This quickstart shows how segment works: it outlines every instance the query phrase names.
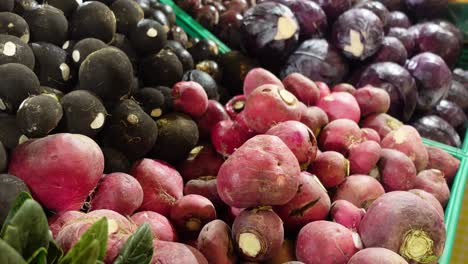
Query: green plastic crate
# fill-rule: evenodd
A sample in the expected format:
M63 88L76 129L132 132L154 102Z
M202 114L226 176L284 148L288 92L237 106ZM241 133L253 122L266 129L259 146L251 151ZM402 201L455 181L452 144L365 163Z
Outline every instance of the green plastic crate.
M423 139L424 144L440 148L446 151L456 158L460 160L460 166L454 179L451 189L451 195L445 211L445 221L447 232L446 242L443 256L439 260L439 264L449 264L456 232L457 225L462 203L466 181L468 177L468 140L464 141L463 149L460 149L427 139ZM189 15L175 4L172 0L159 0L161 2L172 6L176 15L176 23L180 26L192 37L204 39L210 39L217 43L222 54L230 51L230 49L214 35L202 26ZM460 61L460 66L468 70L468 47L463 50L462 58ZM468 130L467 135L466 139L468 139Z

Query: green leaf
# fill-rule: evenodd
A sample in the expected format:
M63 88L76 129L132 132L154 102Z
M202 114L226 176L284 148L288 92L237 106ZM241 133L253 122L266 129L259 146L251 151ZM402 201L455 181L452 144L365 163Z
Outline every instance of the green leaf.
M106 218L103 218L96 222L83 234L79 240L67 254L58 262L61 264L71 264L75 262L91 243L97 240L99 245L98 256L97 260L103 260L106 252L108 232L108 222Z
M100 253L100 241L96 239L93 239L91 243L81 251L71 263L74 264L96 264L98 260Z
M53 237L49 237L49 244L47 258L47 263L50 264L56 264L61 259L63 255L63 251L56 243L52 238Z
M33 254L27 261L28 264L47 264L47 249L43 247L41 247L35 252Z
M16 203L15 204L7 222L6 222L2 231L1 238L11 246L26 259L29 259L40 247L48 248L49 240L49 228L46 216L40 204L32 199L26 199L22 201L22 205L18 208L16 207ZM22 198L20 194L20 198L16 201L20 202Z
M0 236L3 236L4 230L13 217L26 200L31 199L32 199L31 195L29 193L25 192L20 192L22 193L19 193L6 218L4 222L4 224L0 232Z
M153 236L149 225L146 223L139 227L137 231L131 236L130 236L125 244L122 248L118 257L114 262L114 264L130 264L134 263L149 264L151 261L153 254Z
M5 264L26 264L25 260L22 257L18 252L7 243L4 240L0 239L0 253L1 251L0 258L0 263Z

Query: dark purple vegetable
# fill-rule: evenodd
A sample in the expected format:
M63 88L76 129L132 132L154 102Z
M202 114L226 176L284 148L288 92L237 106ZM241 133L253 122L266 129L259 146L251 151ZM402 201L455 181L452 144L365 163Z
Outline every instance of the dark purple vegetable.
M453 80L447 95L446 99L455 103L461 107L466 113L468 109L468 87L465 87L463 84L456 80Z
M459 28L452 23L446 20L442 19L436 19L438 20L433 20L432 22L451 32L456 36L459 41L460 45L463 45L464 38L463 34Z
M407 59L407 52L405 47L399 39L392 37L386 36L383 41L382 46L378 52L371 57L371 61L375 63L376 62L394 62L400 65L404 65Z
M453 70L453 79L459 82L465 86L466 87L468 87L468 70L464 70L460 68L457 68Z
M327 16L328 20L330 24L337 19L340 15L346 11L351 8L352 4L353 1L349 0L312 0L315 2L322 8Z
M355 8L361 8L366 9L371 11L376 15L378 16L382 23L385 29L387 26L390 15L390 13L388 9L381 3L377 1L362 1L355 6Z
M331 32L332 43L347 57L352 59L361 60L368 58L377 52L381 45L384 37L384 32L383 25L378 16L366 9L356 8L347 11L340 16L334 24Z
M391 100L391 104L389 114L405 122L410 119L415 109L417 101L418 93L414 80L409 72L401 66L392 62L383 62L370 65L362 74L358 82L357 87L363 87L368 84L384 89L389 93Z
M311 39L303 42L298 49L293 52L282 70L280 75L282 79L291 73L298 72L315 81L321 81L331 85L342 82L344 77L348 74L348 63L344 57L331 45L325 39Z
M190 13L192 13L202 5L202 1L200 0L175 0L175 3L181 8L185 10Z
M388 10L393 11L403 11L404 9L404 5L403 0L377 0L386 6Z
M268 2L257 5L247 10L244 15L240 30L242 42L242 48L250 55L259 59L264 64L273 67L282 63L294 49L298 43L299 31L299 25L294 15L288 7L277 3Z
M448 0L401 0L405 5L406 9L411 16L419 20L426 19L433 19L437 17L441 17L444 14L448 7Z
M428 115L430 116L425 116L419 119L411 125L416 128L422 137L437 141L442 143L456 147L460 147L461 143L460 137L452 126L447 122L441 118L437 116L433 115Z
M434 108L432 112L435 116L436 115L440 117L449 123L452 127L456 128L456 129L461 127L468 121L468 117L467 116L464 112L462 108L455 103L447 100L441 100Z
M415 47L415 43L414 36L410 33L408 29L404 28L397 27L393 27L391 28L390 28L387 34L387 36L395 37L399 39L404 46L407 52L408 56L412 55Z
M214 28L219 22L219 17L220 15L217 9L212 5L205 5L195 11L195 17L198 22L203 26L209 30L212 31Z
M409 19L406 14L400 11L394 11L390 13L387 23L388 28L397 27L405 28L409 28L411 25L411 23Z
M221 14L218 25L215 29L216 35L230 47L233 49L240 49L241 42L239 28L240 28L243 17L240 13L234 10L229 10Z
M452 80L452 78L450 70L440 56L429 52L425 52L415 56L408 61L405 66L415 80L418 90L417 108L423 111L427 111L433 108L447 93L450 87Z

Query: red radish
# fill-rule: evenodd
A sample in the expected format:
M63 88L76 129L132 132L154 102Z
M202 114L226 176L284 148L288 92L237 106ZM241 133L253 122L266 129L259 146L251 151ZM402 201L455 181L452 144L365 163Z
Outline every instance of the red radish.
M295 233L299 231L303 226L310 222L320 220L324 220L327 218L330 208L330 198L325 188L316 176L306 172L302 172L299 181L299 187L294 198L284 205L274 207L275 212L280 216L284 223L285 228L289 231Z
M369 176L365 175L351 175L340 185L338 187L333 197L333 201L341 200L345 200L350 202L359 208L367 209L370 205L376 199L385 193L384 189L380 182L373 178Z
M365 210L357 207L353 204L345 200L335 200L331 206L330 214L333 221L342 225L352 230L357 230L358 227L362 218L365 214Z
M53 238L56 238L58 234L63 227L65 225L69 222L71 222L75 219L82 218L85 214L85 213L78 211L63 211L49 218L48 221L49 227L52 233Z
M143 189L144 195L143 202L139 210L142 211L154 211L168 217L171 209L177 200L183 196L183 180L180 174L172 167L166 163L158 160L144 159L135 163L130 173L139 181Z
M208 105L208 97L205 91L201 85L196 82L189 81L187 82L180 82L175 84L172 88L172 95L174 107L175 110L180 111L189 115L193 117L200 117L207 111Z
M216 219L216 211L211 201L204 197L199 195L191 194L182 197L175 203L171 210L170 214L170 218L178 231L188 235L189 234L197 234L206 223Z
M305 76L299 73L291 73L283 79L282 83L286 89L296 96L298 100L299 100L308 106L315 105L319 99L320 95L320 91L316 84L311 80Z
M312 107L307 107L302 113L300 121L304 124L310 129L311 129L314 134L315 137L319 137L318 136L323 127L327 124L328 124L328 117L326 113L320 108L315 106L310 106Z
M368 248L361 250L352 256L348 263L349 264L409 264L406 260L396 253L388 249L384 248Z
M428 170L424 170L418 173L414 185L414 189L421 189L434 195L444 208L447 203L450 197L450 190L445 179L443 174L440 170L434 169L430 169Z
M349 150L352 145L358 143L362 142L362 136L361 131L358 125L354 122L350 120L346 119L340 119L332 121L326 125L320 134L319 139L319 148L323 151L335 151L347 156Z
M112 210L123 215L130 215L140 207L143 201L143 190L139 182L133 177L127 174L118 172L106 175L103 177L93 195L90 205L90 210L107 209Z
M358 235L345 227L336 223L322 220L320 221L311 222L302 228L298 235L296 243L296 256L298 260L307 263L327 263L346 264L350 257L363 248Z
M283 224L279 216L273 211L267 207L265 208L259 208L243 210L235 220L232 227L232 236L236 243L240 257L246 260L255 261L264 261L274 256L280 249L283 242L284 236Z
M308 171L317 176L326 188L332 188L337 186L342 183L349 174L349 161L340 153L333 151L326 151L321 153L311 165Z
M373 114L385 113L389 110L390 106L390 96L385 90L373 87L369 85L358 89L353 93L353 95L358 103L361 110L361 116L367 116Z
M296 260L295 253L295 248L294 241L292 240L287 240L285 239L280 249L273 257L263 263L268 264L280 264L289 263L290 261L294 261Z
M444 210L441 204L437 199L435 196L430 193L420 189L412 189L408 191L410 192L417 195L421 198L427 202L436 209L440 216L441 217L443 218L444 216Z
M224 161L223 157L218 154L211 144L205 144L196 147L190 151L189 157L178 166L178 170L181 175L186 182L190 180L195 179L206 176L216 176L220 167Z
M237 258L236 253L233 247L234 243L231 236L231 230L229 226L224 222L220 220L213 220L205 225L200 232L198 238L197 245L200 252L204 254L207 259L209 263L229 264L233 264L237 263Z
M322 98L318 101L317 106L324 110L326 112L329 119L331 121L339 119L349 119L357 123L360 119L361 112L358 104L356 100L350 93L346 92L332 92L331 94Z
M265 205L281 205L286 203L293 198L297 191L300 172L300 167L298 162L291 150L278 137L269 135L257 135L246 142L224 162L218 173L217 180L217 186L218 194L225 203L231 206L241 208L246 208Z
M439 216L438 212L425 201L413 193L402 191L396 191L387 193L381 196L370 206L360 224L359 231L362 241L365 247L382 247L396 252L403 257L410 263L424 263L435 262L441 255L443 251L446 237L446 232L443 218Z
M374 141L366 141L352 146L349 152L348 158L350 165L350 174L370 174L373 169L376 169L376 165L380 158L381 148L379 144Z
M230 155L246 141L253 136L251 132L243 127L238 123L231 120L225 120L220 122L213 128L211 136L211 141L214 147L218 153L226 157Z
M34 198L38 200L44 207L57 212L80 209L88 196L96 186L98 182L103 174L104 166L104 157L102 152L98 145L90 138L83 135L62 133L48 136L43 138L30 140L17 146L12 152L9 167L9 173L16 176L24 181L31 191Z
M364 141L374 141L380 144L381 139L379 135L376 130L375 130L371 128L362 128L361 131L362 136Z
M214 100L209 100L207 108L204 114L197 119L197 124L199 131L200 137L205 138L210 138L211 132L213 128L219 121L231 119L227 113L222 104Z
M210 200L216 208L223 206L224 204L219 196L217 192L217 181L215 176L206 176L191 180L187 182L184 188L184 194L186 195L191 194L195 194L200 195Z
M255 89L263 85L268 84L276 85L282 88L283 88L283 85L281 81L272 73L262 68L254 68L248 72L244 79L243 91L245 96L249 96Z
M147 211L143 211L135 214L130 217L132 221L139 226L145 223L149 223L154 238L160 240L173 242L177 241L177 232L167 218L164 216L155 212Z
M449 184L451 183L458 169L460 164L460 160L452 156L448 153L442 149L430 146L425 146L428 154L428 162L427 169L437 169L443 172L444 176Z
M346 83L341 83L332 87L331 91L334 92L346 92L352 94L356 91L356 89L353 85Z
M247 98L246 95L241 94L243 95L238 95L233 97L226 103L225 108L226 112L228 113L230 117L234 119L238 114L244 110L246 99Z
M416 169L411 159L401 152L396 150L390 149L382 149L381 153L381 157L378 163L379 173L382 184L387 192L400 190L405 191L414 188L414 184L416 179L417 173Z
M397 129L402 126L403 126L403 123L387 114L383 113L379 113L381 114L373 114L368 116L364 119L361 122L361 126L364 128L370 128L376 130L382 140L386 135L392 131Z
M326 83L318 81L315 83L319 89L320 93L320 95L319 99L324 98L322 97L328 96L331 92L329 87Z
M317 142L315 137L312 132L307 126L300 122L296 121L287 121L278 124L269 129L266 133L267 135L271 135L279 137L289 148L294 154L301 165L301 169L306 169L310 163L314 161L316 157L317 147Z
M425 169L428 163L428 155L427 151L422 142L422 139L418 132L413 126L404 125L399 128L389 133L382 139L381 144L382 148L386 148L393 149L397 150L407 155L414 163L416 167L417 171Z
M180 243L174 242L170 242L158 240L154 240L153 243L155 253L152 259L151 264L171 263L184 264L208 264L207 259L203 255L203 254L193 247Z
M249 128L258 133L264 133L275 124L290 120L300 120L301 114L301 110L303 107L295 96L288 91L276 85L266 84L268 85L263 85L254 90L248 97L246 103L244 111L243 110L245 121Z

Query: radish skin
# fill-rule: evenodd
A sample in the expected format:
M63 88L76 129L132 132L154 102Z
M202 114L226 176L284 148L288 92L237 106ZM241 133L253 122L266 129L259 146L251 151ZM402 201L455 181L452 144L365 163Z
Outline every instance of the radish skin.
M331 206L330 214L333 221L342 225L352 230L357 230L362 219L365 214L365 210L357 207L351 203L345 200L335 200Z
M417 174L416 169L411 159L401 152L396 150L383 148L381 152L381 157L378 163L379 173L382 184L387 192L400 190L405 191L412 189L414 186Z
M409 264L406 260L396 253L392 251L385 248L367 248L358 252L349 260L348 264Z
M245 77L244 81L243 92L244 90L244 95L247 96L251 94L255 89L263 85L268 84L276 85L282 88L283 88L283 85L281 81L272 73L262 68L255 68L251 70L250 70Z
M155 212L147 211L143 211L135 214L131 216L131 220L136 224L140 226L145 223L149 223L154 238L164 241L175 242L177 241L177 233L176 231L168 219L164 216Z
M349 174L349 161L340 153L333 151L327 151L320 154L312 164L309 169L309 172L316 175L320 180L326 188L332 188L337 186L342 183Z
M380 157L381 148L379 144L374 141L364 141L364 142L354 145L350 149L348 158L350 166L350 174L363 174L365 175L370 174L373 169L375 169L377 163Z
M357 207L367 209L374 201L376 199L385 193L383 186L377 180L372 177L365 175L352 175L348 177L343 183L337 187L336 191L333 197L333 201L341 200L345 200L352 203Z
M285 77L282 82L285 88L293 94L302 102L308 106L315 105L318 100L319 100L320 96L320 91L316 84L311 80L305 76L299 73L292 73Z
M444 207L445 207L450 197L450 190L444 177L443 173L439 170L433 169L428 170L424 170L418 173L415 181L414 188L417 189L421 189L432 194L440 203Z
M332 92L331 94L322 98L318 101L317 106L326 112L329 119L331 121L339 119L349 119L357 123L358 123L360 119L361 113L358 103L354 97L350 93L346 92Z
M362 136L361 131L358 125L354 122L350 120L346 119L339 119L332 121L326 125L320 134L319 139L319 148L323 151L335 151L347 156L350 148L354 144L362 142Z
M213 220L205 225L201 231L198 237L197 245L199 250L207 259L209 263L230 264L235 264L237 261L237 257L235 253L234 247L234 243L231 236L231 228L224 222L220 220Z

